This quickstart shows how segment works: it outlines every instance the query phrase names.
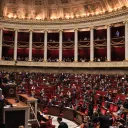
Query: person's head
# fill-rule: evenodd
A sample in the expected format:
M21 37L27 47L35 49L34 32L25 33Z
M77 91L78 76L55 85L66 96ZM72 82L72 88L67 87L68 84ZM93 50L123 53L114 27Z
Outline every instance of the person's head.
M49 119L51 119L51 116L48 116Z
M128 101L128 97L126 97L125 100Z
M24 128L24 126L20 126L17 128Z
M93 115L97 116L99 114L97 113L99 112L95 111L94 110Z
M110 115L110 111L108 111L107 110L106 115Z
M62 119L61 117L58 117L57 120L59 124L61 124L59 123L63 120Z

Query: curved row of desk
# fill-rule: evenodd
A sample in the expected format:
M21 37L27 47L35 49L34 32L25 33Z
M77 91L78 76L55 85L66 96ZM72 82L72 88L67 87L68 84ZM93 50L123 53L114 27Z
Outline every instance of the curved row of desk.
M77 111L73 109L67 107L62 109L60 106L56 105L57 106L51 105L53 106L48 106L48 114L51 115L56 116L60 116L60 115L62 111L63 116L62 114L62 117L69 120L74 121L78 124L80 124L84 121L85 115L84 113Z

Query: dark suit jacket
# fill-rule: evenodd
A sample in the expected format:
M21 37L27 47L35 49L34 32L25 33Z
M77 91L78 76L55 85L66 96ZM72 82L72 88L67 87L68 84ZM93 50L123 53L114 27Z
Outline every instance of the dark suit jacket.
M109 128L110 125L111 127L111 121L108 116L100 116L99 119L100 124L100 128Z
M123 105L124 108L128 109L128 101L125 101Z
M93 117L92 121L93 119L93 122L100 122L100 128L109 128L110 125L111 127L111 121L109 117L110 116L101 116L97 117Z
M61 122L59 126L57 127L60 128L68 128L68 126L65 122Z

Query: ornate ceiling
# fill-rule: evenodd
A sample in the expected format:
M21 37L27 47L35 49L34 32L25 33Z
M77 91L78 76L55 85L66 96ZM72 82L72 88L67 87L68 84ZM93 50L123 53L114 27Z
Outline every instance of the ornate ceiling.
M94 15L99 15L110 12L120 10L123 8L124 8L128 7L128 0L0 0L1 9L1 15L5 18L24 19L31 19L44 20L48 20L65 19L86 17Z

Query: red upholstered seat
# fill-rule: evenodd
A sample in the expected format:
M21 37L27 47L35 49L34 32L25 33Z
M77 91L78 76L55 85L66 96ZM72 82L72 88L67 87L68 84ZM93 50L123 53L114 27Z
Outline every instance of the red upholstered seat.
M125 116L123 113L121 116L124 120Z
M60 113L60 117L63 117L63 113Z
M44 121L40 121L40 128L42 128L46 126L46 123Z
M48 109L46 107L42 112L42 113L47 114L48 113Z
M50 119L50 120L46 122L46 128L55 128L55 125L52 125L52 119Z
M119 106L115 105L113 106L113 110L111 111L116 112L118 111L118 107Z
M95 105L93 109L93 111L96 111L97 109L97 105Z
M102 107L105 106L105 102L102 102Z
M109 110L112 111L113 111L113 106L115 105L111 104L110 103L110 107Z
M101 112L104 116L106 114L106 110L103 108L101 108Z
M85 110L85 114L87 117L88 113L88 109Z

